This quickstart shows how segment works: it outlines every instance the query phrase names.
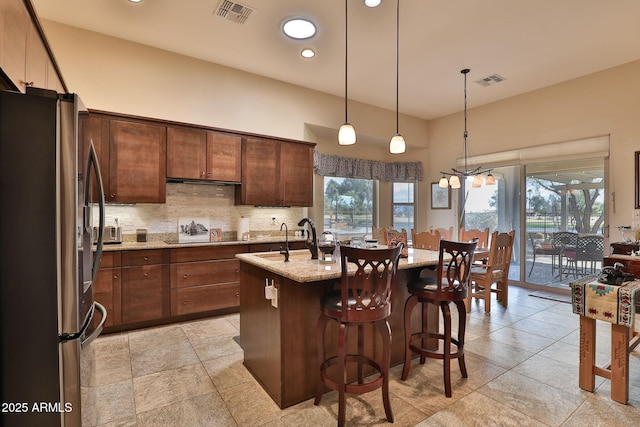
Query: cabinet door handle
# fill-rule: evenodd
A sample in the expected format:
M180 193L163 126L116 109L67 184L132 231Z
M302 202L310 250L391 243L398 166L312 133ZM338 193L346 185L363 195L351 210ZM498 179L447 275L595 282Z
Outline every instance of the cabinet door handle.
M117 194L112 192L110 195L111 198L115 198L116 195Z
M188 304L188 300L183 300L183 305L187 305Z
M148 256L144 256L144 261L148 261L149 259L149 257Z
M187 273L186 275L185 273L183 276L184 279L187 279L188 277Z
M119 277L119 275L118 274L114 274L113 277L114 279L118 279Z
M147 272L145 272L144 275L146 277L148 277L149 273Z
M205 171L202 171L200 175L202 177L204 177L206 175Z

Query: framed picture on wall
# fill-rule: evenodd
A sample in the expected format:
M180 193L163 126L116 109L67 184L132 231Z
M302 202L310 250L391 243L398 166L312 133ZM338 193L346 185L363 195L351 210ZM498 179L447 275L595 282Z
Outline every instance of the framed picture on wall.
M451 190L449 186L445 188L439 187L439 182L432 182L431 185L431 209L451 209Z

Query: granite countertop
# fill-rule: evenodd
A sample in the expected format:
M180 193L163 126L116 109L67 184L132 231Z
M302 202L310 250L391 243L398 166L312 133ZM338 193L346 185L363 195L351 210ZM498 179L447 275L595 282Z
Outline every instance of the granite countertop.
M246 253L235 255L239 260L295 281L301 283L337 279L341 277L341 266L339 260L334 263L325 263L318 260L312 260L309 250L292 250L290 254L290 262L284 263L284 256L276 252ZM401 258L397 269L406 269L434 265L438 264L438 251L433 251L409 248L408 258Z
M191 247L209 247L214 246L237 245L262 244L269 243L276 243L285 242L285 236L266 236L262 238L254 238L245 241L231 240L215 242L183 243L159 240L143 242L130 241L126 241L116 244L105 244L102 251L138 250L151 249L165 249ZM305 238L297 238L289 238L289 242L305 241Z

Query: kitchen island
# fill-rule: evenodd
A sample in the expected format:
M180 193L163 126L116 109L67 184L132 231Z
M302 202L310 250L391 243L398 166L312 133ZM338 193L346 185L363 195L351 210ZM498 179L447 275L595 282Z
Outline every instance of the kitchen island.
M277 253L245 253L235 255L240 261L240 344L244 351L244 365L282 409L314 397L317 378L316 325L320 310L320 300L323 294L335 286L339 287L341 267L339 262L327 264L317 260L311 260L309 250L290 251L290 262L284 262L284 255ZM418 277L422 268L438 264L438 252L425 250L409 249L409 257L400 259L396 280L392 314L389 320L392 332L391 365L404 362L404 331L403 308L408 295L406 287L407 282ZM326 330L325 345L328 354L335 354L337 346L337 325L332 321ZM369 327L365 344L377 353L382 348L378 336ZM277 289L275 299L265 299L265 285L273 285ZM429 310L430 324L437 328L438 310ZM420 326L419 310L415 310L412 325L417 330ZM355 372L349 372L351 378Z

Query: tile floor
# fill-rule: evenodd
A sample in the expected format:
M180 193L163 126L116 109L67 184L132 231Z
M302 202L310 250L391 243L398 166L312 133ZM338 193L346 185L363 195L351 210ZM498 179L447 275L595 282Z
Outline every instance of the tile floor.
M630 400L627 406L609 400L609 381L598 378L595 394L578 389L579 317L571 312L571 304L529 296L531 290L511 286L508 310L493 303L490 315L484 315L483 302L475 302L468 321L466 349L467 379L461 378L456 362L452 364L453 398L446 398L442 388L442 361L430 359L423 366L414 361L407 381L399 380L402 366L392 367L391 398L396 426L621 426L640 425L640 346L630 356ZM234 339L239 334L239 314L100 337L90 347L85 361L95 364L92 370L85 365L91 383L82 397L86 401L83 426L331 426L336 425L337 393L328 392L318 407L310 400L281 411L242 365L243 352ZM347 397L347 425L386 425L380 390L363 395ZM609 324L598 322L598 360L601 364L609 359Z

